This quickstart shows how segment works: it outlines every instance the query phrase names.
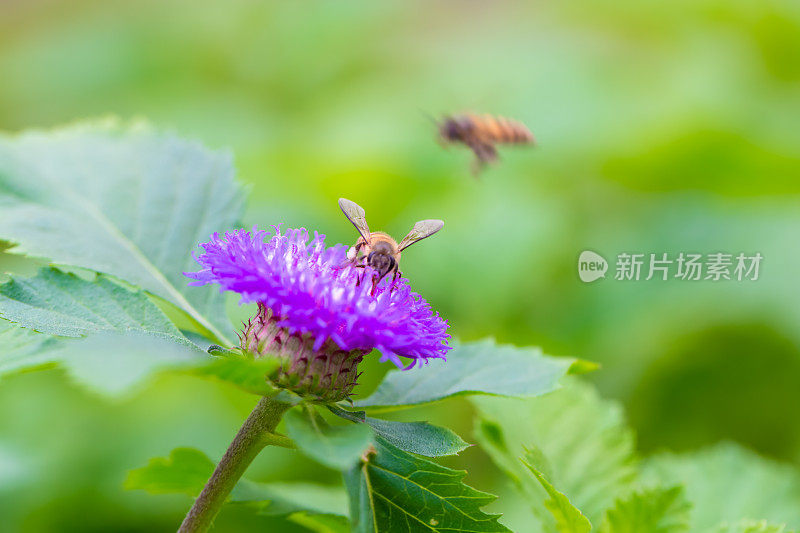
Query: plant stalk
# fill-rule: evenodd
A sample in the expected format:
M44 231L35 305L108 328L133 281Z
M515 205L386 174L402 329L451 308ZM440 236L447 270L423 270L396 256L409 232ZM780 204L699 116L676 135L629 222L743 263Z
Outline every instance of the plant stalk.
M284 414L292 405L265 396L258 403L246 420L220 461L215 470L180 526L178 533L198 533L208 531L214 519L232 490L253 460L266 445L271 444L282 445L282 439L278 438L273 432Z

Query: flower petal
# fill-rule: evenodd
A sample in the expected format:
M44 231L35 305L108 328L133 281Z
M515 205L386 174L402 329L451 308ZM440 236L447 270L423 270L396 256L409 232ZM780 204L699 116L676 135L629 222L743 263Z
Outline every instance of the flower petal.
M414 359L409 367L432 358L444 358L447 351L448 326L421 296L411 290L407 280L403 277L393 282L385 277L372 295L371 282L360 283L360 279L370 280L371 269L356 269L348 264L346 256L347 247L341 244L326 249L323 235L315 233L312 239L305 229L289 229L282 235L278 226L273 226L273 231L238 229L221 236L215 232L208 243L201 244L204 252L195 258L202 268L199 272L187 273L192 285L218 283L222 289L241 294L241 303L261 302L280 318L280 325L293 333L308 334L320 345L330 338L344 350L380 350L384 357L404 369L398 356Z

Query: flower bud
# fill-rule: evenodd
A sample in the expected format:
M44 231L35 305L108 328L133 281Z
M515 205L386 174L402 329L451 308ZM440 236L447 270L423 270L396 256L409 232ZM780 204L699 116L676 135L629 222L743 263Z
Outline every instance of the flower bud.
M344 351L328 339L319 349L314 349L314 340L308 335L291 334L286 328L278 326L278 321L267 307L259 303L257 314L248 321L239 337L241 349L257 358L276 357L281 360L281 367L269 378L276 386L290 390L302 396L308 396L331 402L339 401L347 398L357 383L358 374L358 365L366 354L363 350Z

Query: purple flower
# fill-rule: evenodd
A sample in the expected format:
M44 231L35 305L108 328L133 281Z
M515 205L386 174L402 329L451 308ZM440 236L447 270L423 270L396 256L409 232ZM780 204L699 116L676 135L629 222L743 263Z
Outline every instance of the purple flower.
M346 247L340 244L326 249L323 235L316 234L312 240L305 229L290 230L281 235L279 227L274 226L274 233L253 228L252 233L242 229L228 232L222 237L215 233L209 242L201 245L204 250L196 259L203 268L198 272L185 274L193 279L192 286L218 282L222 290L235 291L241 295L241 303L261 303L277 325L291 335L312 341L310 348L317 353L332 342L341 350L366 353L375 348L382 353L381 361L390 360L402 369L401 356L413 359L408 368L432 358L445 358L447 350L448 326L420 295L412 291L406 279L401 278L394 282L386 277L372 290L372 270L352 267L346 260Z

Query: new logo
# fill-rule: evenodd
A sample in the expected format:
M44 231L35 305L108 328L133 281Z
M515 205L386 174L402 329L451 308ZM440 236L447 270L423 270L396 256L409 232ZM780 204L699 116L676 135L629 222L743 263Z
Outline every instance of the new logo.
M581 281L588 283L595 281L600 278L604 278L608 267L607 261L600 255L592 251L586 250L581 253L578 260L578 274Z

